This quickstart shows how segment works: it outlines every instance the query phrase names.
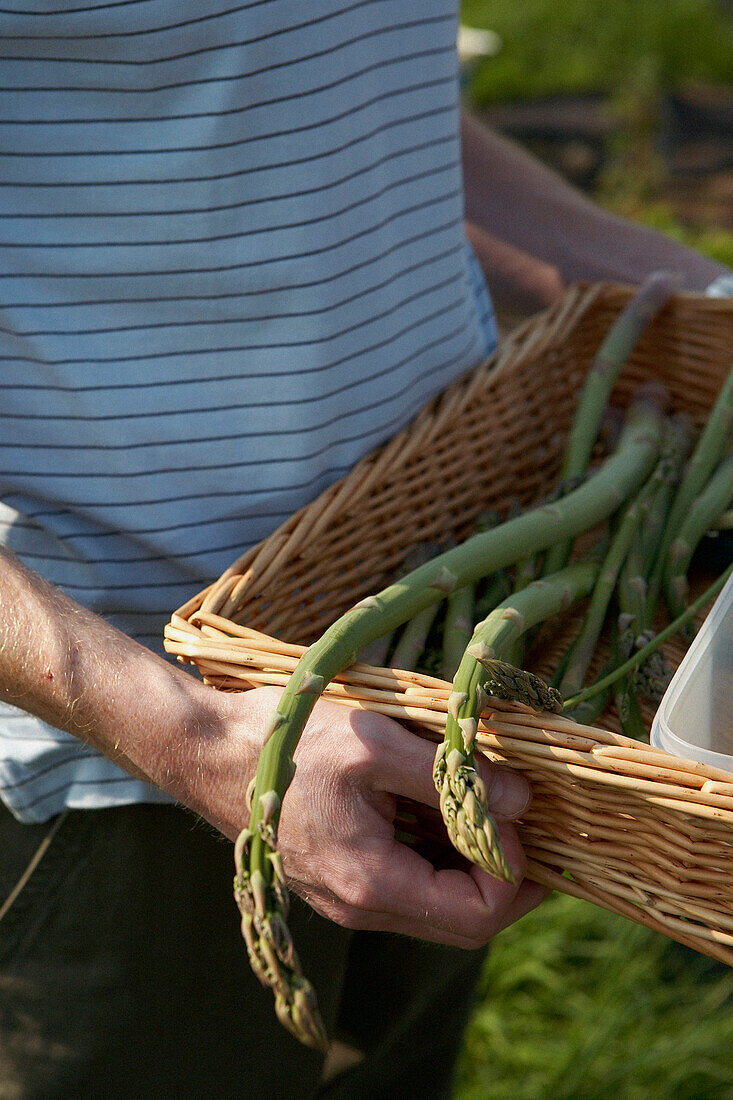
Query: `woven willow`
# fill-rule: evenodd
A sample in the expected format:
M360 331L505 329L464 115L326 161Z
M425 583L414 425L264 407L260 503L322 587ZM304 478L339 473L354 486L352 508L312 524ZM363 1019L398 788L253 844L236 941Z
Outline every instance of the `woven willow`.
M406 554L416 543L466 537L480 511L536 501L554 484L579 387L598 347L631 293L627 288L602 284L573 287L557 305L515 331L493 358L451 386L397 436L231 566L219 580L176 612L166 630L166 647L182 661L195 663L208 683L225 691L265 684L285 684L301 653L334 619L363 596L388 584ZM477 743L489 758L523 771L532 786L534 801L519 827L532 879L622 914L733 966L733 775L684 761L617 734L612 715L604 716L602 729L580 726L562 717L533 714L519 705L492 701L481 722ZM701 425L730 367L733 344L733 306L724 301L679 294L654 322L629 361L611 400L624 405L637 382L659 377L669 387L674 408L687 410ZM419 674L354 665L328 687L326 695L347 705L375 710L399 719L428 739L442 738L450 684ZM402 805L404 820L420 842L445 845L441 822L425 807ZM566 642L553 628L551 642L533 655L533 667L546 673ZM664 652L678 662L683 650L674 645Z

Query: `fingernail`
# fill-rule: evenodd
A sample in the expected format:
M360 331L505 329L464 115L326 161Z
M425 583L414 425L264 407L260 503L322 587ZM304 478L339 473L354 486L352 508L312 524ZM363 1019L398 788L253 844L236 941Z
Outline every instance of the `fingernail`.
M497 769L488 797L489 806L492 811L502 816L510 818L520 816L528 807L531 801L531 791L529 785L519 774L503 769Z

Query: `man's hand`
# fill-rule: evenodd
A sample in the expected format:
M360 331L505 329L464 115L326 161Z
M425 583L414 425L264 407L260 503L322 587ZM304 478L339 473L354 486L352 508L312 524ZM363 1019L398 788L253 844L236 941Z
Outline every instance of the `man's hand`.
M523 813L531 799L528 786L520 776L480 760L491 809L499 819L501 836L516 878L516 885L499 882L477 868L436 870L424 857L394 838L395 797L400 795L437 808L439 799L432 780L434 746L383 716L321 699L314 710L295 753L297 771L283 803L278 840L291 887L323 915L346 927L402 933L426 940L475 949L540 902L545 891L534 883L522 882L525 862L510 819ZM262 688L229 698L233 738L237 728L261 730L277 702L280 689ZM244 820L243 785L236 781L232 805L220 827L233 838Z

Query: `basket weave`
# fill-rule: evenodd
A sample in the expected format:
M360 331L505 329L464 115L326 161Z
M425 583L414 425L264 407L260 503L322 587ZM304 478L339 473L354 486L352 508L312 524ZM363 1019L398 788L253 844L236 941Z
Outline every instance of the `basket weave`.
M598 347L632 292L626 287L600 284L573 287L555 307L522 326L504 342L499 352L426 406L412 424L231 566L218 581L177 610L166 630L166 648L185 662L195 663L208 683L224 691L286 682L303 649L357 599L386 585L412 546L434 539L465 538L480 511L536 501L555 483L579 387ZM605 714L601 728L584 727L561 717L533 714L518 704L493 702L480 723L477 745L491 759L523 771L533 790L533 803L518 827L532 879L622 914L733 966L733 774L687 762L614 733L614 717ZM670 390L674 408L687 410L700 426L706 417L729 370L733 345L733 307L724 301L679 294L662 312L639 343L611 397L615 404L624 404L639 381L661 378ZM431 740L443 737L450 684L431 677L356 664L330 685L325 694L343 703L392 715ZM405 806L416 835L440 845L444 835L431 810ZM533 668L548 671L567 640L555 638L539 652ZM683 656L681 647L664 650L674 664Z

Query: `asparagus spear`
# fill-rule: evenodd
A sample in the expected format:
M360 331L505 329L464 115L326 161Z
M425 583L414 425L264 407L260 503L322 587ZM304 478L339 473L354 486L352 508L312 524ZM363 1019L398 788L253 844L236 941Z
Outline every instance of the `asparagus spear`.
M512 589L507 572L503 569L495 572L487 579L479 590L479 594L476 600L475 615L482 619L511 593Z
M425 650L430 631L439 609L438 603L424 609L417 614L405 625L397 643L390 662L390 668L412 670L416 669Z
M669 510L683 475L686 462L691 452L696 433L691 417L685 413L674 413L665 423L663 431L662 456L666 461L666 476L640 532L640 552L643 557L646 572L650 570L663 537Z
M579 632L570 650L564 673L559 684L559 691L564 696L575 694L582 686L589 665L595 651L620 572L640 524L646 516L651 501L666 475L666 463L662 460L657 465L652 475L624 513L605 556L594 587L590 603L585 615Z
M617 451L591 479L550 508L538 508L485 533L481 533L417 569L378 594L362 600L335 623L304 654L289 681L270 720L257 768L249 825L241 833L235 849L236 869L235 894L249 931L258 937L248 944L250 958L261 977L274 988L279 1016L306 1043L319 1046L324 1040L311 988L302 977L290 938L285 936L286 894L280 879L276 832L282 800L295 772L292 755L308 716L327 683L354 660L360 649L382 634L390 632L455 589L512 563L519 545L534 554L560 539L572 537L607 518L647 477L656 460L660 436L660 412L650 401L640 401L632 407Z
M543 554L526 555L516 562L515 569L513 591L519 591L535 580L546 572L543 568ZM576 488L584 481L585 473L578 476L561 480L544 498L542 503L549 505L559 500L571 490ZM528 643L525 638L522 648L526 648ZM616 438L617 443L620 435L620 426Z
M614 686L614 702L624 735L639 741L648 741L648 734L641 711L637 694L631 681L631 677L627 675Z
M537 578L536 565L538 556L530 554L519 556L514 564L513 581L510 591L518 591ZM507 518L513 518L521 514L524 510L519 501L515 500L510 507ZM547 498L542 502L547 504L552 502L551 498Z
M445 620L443 628L443 640L440 665L440 675L443 679L452 681L462 655L471 637L476 609L477 585L466 585L449 595L446 603ZM479 514L474 527L474 533L483 533L495 527L499 522L499 514L495 511L486 511Z
M535 581L538 577L540 568L538 555L531 555L522 559L516 563L514 590L519 591Z
M728 451L733 433L733 369L731 369L714 405L703 432L695 447L675 496L649 581L648 600L650 607L654 608L659 595L670 547L686 517L714 470Z
M621 370L633 349L648 326L670 299L678 287L678 277L671 273L662 271L651 274L620 314L602 343L595 357L582 389L569 434L560 477L561 483L583 474L587 468L605 413L610 394ZM544 575L554 573L566 563L570 555L571 541L563 540L548 551L543 568Z
M567 716L579 724L593 726L606 708L611 697L611 689L607 689L578 704L572 709L567 711ZM609 660L601 672L604 676L613 671L615 664Z
M612 639L612 664L621 664L635 648L640 649L654 637L652 622L656 609L649 596L647 580L662 538L669 508L681 476L686 458L692 445L693 434L691 420L679 414L670 418L665 425L663 435L662 463L667 470L662 484L654 496L644 522L638 531L620 576L617 595L620 615L620 636L616 638L617 624ZM646 735L637 698L637 692L654 702L660 700L672 675L661 651L656 651L643 666L621 680L612 692L618 714L627 735L637 737ZM581 705L586 709L598 704L591 701ZM621 644L628 634L628 643Z
M452 681L466 647L470 641L473 631L475 599L475 586L469 583L451 593L447 600L443 639L441 675L444 680Z
M620 679L636 669L648 659L662 644L681 630L706 604L717 596L733 573L732 563L702 594L687 607L684 613L670 623L653 638L647 645L633 653L625 662L602 676L593 683L573 696L564 700L562 705L565 712L573 711L580 706L611 687Z
M623 731L626 735L637 740L646 739L646 732L638 700L634 678L634 671L614 682L610 691ZM634 650L635 644L634 632L631 627L632 619L622 612L613 624L611 635L611 664L615 667L621 666Z
M653 611L647 601L647 578L660 542L671 500L682 474L683 466L692 445L692 425L688 416L675 413L664 424L661 466L665 472L660 486L654 494L644 521L638 528L620 575L617 594L620 617L613 624L610 656L601 673L601 678L608 676L629 657L630 653L647 645L654 637L649 618ZM626 733L635 736L640 735L638 702L635 697L638 688L647 698L659 698L668 683L670 672L660 651L656 649L642 666L613 685L585 700L567 713L580 724L594 725L612 697ZM564 664L559 677L551 682L559 685L564 669ZM624 643L628 644L628 652L624 652Z
M474 616L479 619L483 619L503 599L512 592L512 588L507 570L501 569L480 580L476 586ZM484 532L499 524L499 516L497 512L481 513L476 525L476 532ZM513 518L520 513L513 505L507 518Z
M673 618L683 613L688 593L687 573L694 553L700 541L708 529L714 525L733 501L733 453L718 467L703 492L696 499L680 526L674 540L669 548L664 576L664 588L666 601Z
M532 583L503 602L477 627L460 663L449 699L445 737L436 754L433 776L440 798L441 810L452 844L467 858L502 880L513 881L512 872L505 858L494 822L488 810L485 788L474 766L473 746L479 718L488 701L487 693L520 700L537 709L561 709L561 695L538 678L507 663L523 633L556 614L590 592L597 576L598 563L586 561L577 563L550 577Z
M653 498L643 524L638 530L620 575L618 589L620 611L629 617L636 635L643 639L639 644L645 644L649 639L646 634L656 611L650 604L648 598L648 580L663 534L671 501L681 477L684 464L692 444L692 425L688 416L676 415L665 421L663 433L662 458L665 473L662 483Z
M384 666L393 640L393 633L386 633L362 648L357 657L359 662L377 666ZM432 542L419 545L411 550L406 556L396 576L403 576L440 553L440 546L436 543ZM392 667L407 668L413 668L415 665L401 665L392 663ZM430 622L427 627L426 635L430 628Z

